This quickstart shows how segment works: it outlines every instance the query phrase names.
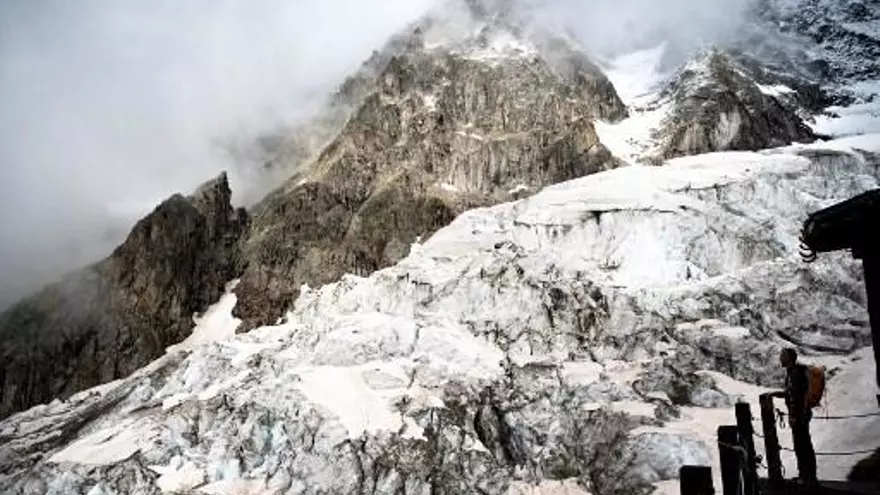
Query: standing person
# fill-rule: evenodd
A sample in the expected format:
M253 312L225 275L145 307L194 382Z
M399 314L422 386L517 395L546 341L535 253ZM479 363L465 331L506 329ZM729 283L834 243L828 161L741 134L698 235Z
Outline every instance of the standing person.
M809 388L809 378L807 366L797 362L797 352L792 348L785 348L780 355L780 363L786 370L785 386L783 391L775 393L774 397L784 398L787 406L789 422L791 428L795 453L797 458L799 481L806 485L814 486L818 484L817 475L816 458L810 434L810 421L812 417L812 413L807 401L807 395Z

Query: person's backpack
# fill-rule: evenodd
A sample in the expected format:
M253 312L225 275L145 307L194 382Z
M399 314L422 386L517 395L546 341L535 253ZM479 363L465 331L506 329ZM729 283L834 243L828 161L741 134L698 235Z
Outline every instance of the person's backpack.
M808 388L806 398L806 404L808 408L812 409L818 406L821 402L825 390L826 380L826 371L824 366L806 366L807 379L808 383Z

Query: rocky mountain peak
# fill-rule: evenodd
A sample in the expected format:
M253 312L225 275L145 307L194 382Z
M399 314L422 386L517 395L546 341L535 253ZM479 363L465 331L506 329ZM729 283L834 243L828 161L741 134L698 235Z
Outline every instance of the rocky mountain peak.
M248 227L249 217L245 210L234 208L230 202L231 190L225 173L202 185L189 196L175 194L164 201L134 226L124 242L105 260L75 272L12 307L0 316L0 417L60 397L124 376L164 353L165 348L186 338L191 331L193 315L204 310L218 299L227 283L241 273L243 267L239 244Z
M759 84L733 56L720 50L710 49L689 61L665 86L660 96L673 102L672 111L663 122L657 134L661 141L661 156L665 158L728 150L755 150L785 145L794 142L811 142L816 136L797 113L797 109L783 104L783 94L796 92L789 87L770 87Z
M880 29L876 28L880 20L880 4L874 1L858 0L759 0L753 7L755 18L778 30L782 34L801 45L814 45L807 55L815 72L828 82L838 82L846 78L880 78Z
M619 164L599 141L592 123L593 119L620 120L627 110L604 73L566 39L533 29L506 11L473 15L474 3L460 2L434 12L372 56L359 72L342 86L349 102L361 98L338 134L300 172L255 209L254 230L247 247L249 265L238 289L237 314L257 325L275 321L294 300L300 286L329 283L346 273L366 274L394 263L406 255L413 241L425 239L465 209L507 201L554 183L614 167Z

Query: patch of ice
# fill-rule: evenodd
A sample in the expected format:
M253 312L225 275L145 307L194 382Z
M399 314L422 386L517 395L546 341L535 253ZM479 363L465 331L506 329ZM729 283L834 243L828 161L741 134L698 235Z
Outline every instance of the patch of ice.
M502 59L507 59L513 57L517 57L521 58L533 56L537 54L536 49L532 46L526 44L520 39L511 33L505 30L492 32L484 46L477 48L469 48L464 54L467 58L488 62L493 62Z
M510 484L506 495L589 495L591 494L578 484L577 480L573 479L565 480L550 480L544 481L536 485L527 483L522 481L516 481Z
M195 326L190 336L181 343L167 347L166 352L171 353L191 348L208 343L231 339L242 320L233 317L232 312L237 302L237 297L233 291L240 280L234 280L226 284L225 291L218 302L208 308L204 315L194 318Z
M613 155L631 164L640 163L656 146L656 140L653 135L654 131L659 128L663 120L669 113L672 108L672 103L657 103L650 106L630 109L630 116L617 123L611 123L600 121L595 121L594 126L600 142L608 148Z
M430 94L422 94L423 103L428 111L432 112L437 110L437 96Z
M803 149L832 150L846 152L851 152L854 150L863 150L871 152L880 152L880 128L878 132L837 138L829 141L809 143L810 144L794 144L788 148L794 150Z
M655 417L655 407L653 404L639 401L629 400L631 401L615 401L610 403L610 407L612 411L625 413L632 416Z
M156 480L156 484L163 493L176 493L189 491L205 483L206 479L205 471L192 462L188 462L178 469L168 468L161 469L156 467L152 467L153 470L158 472L161 476Z
M608 66L603 68L607 78L611 81L618 94L625 104L630 105L638 103L644 103L646 98L650 98L664 79L666 75L659 70L661 61L667 49L667 42L652 48L638 51L623 55L612 60Z
M528 191L532 188L524 184L518 184L518 185L508 191L508 194L513 195Z
M617 157L629 163L639 163L655 146L655 141L652 135L673 107L671 103L657 101L658 88L666 76L659 69L661 60L666 50L666 42L654 48L635 52L613 59L603 71L612 83L621 99L629 108L629 117L617 123L610 123L599 121L594 122L595 128L601 142Z
M776 97L781 96L786 94L790 94L795 92L794 90L784 85L768 85L756 84L761 92L766 95Z
M844 107L840 106L834 106L826 109L827 113L816 116L814 122L810 124L814 132L835 137L842 137L863 134L873 134L880 133L880 80L869 80L853 84L848 88L858 99L850 105Z
M562 376L565 381L571 384L582 385L586 385L597 381L601 379L603 368L601 364L593 362L565 362L562 368Z
M221 480L199 487L197 493L208 495L263 495L269 493L279 493L275 490L267 490L266 483L260 480L237 478L230 478Z
M151 423L131 418L111 426L92 433L72 443L51 457L50 461L56 463L74 463L92 465L108 465L128 459L144 446L150 446L159 436L159 428Z
M835 115L823 114L817 116L811 126L814 132L835 137L841 137L853 135L873 133L880 133L880 101L876 102L857 103L847 107L831 107L827 109Z
M758 399L761 394L773 391L774 389L754 385L734 379L722 373L708 370L696 371L696 374L708 376L712 378L715 384L716 389L736 399L751 402L757 404Z
M387 397L379 391L369 386L364 377L364 370L360 367L346 367L320 366L309 369L300 370L298 374L301 380L298 386L305 394L309 400L327 408L346 428L351 438L356 438L365 432L372 433L383 430L396 431L402 426L401 414L393 412Z

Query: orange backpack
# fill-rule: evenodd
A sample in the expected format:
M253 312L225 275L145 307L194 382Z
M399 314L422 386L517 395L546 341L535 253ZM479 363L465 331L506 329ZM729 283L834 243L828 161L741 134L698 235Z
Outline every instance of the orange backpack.
M807 366L808 389L806 399L806 406L811 409L817 407L821 402L825 389L826 375L825 377L826 371L823 366Z

